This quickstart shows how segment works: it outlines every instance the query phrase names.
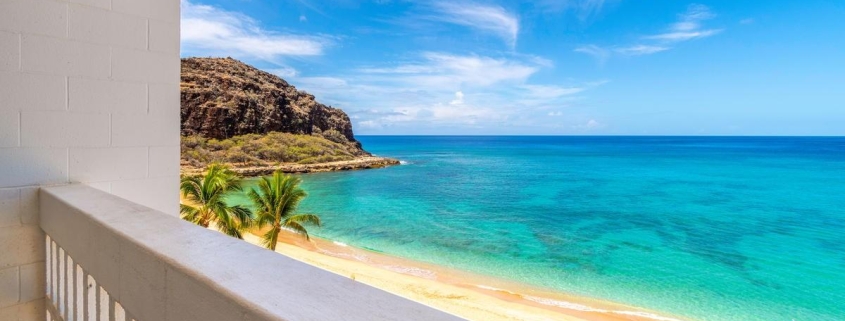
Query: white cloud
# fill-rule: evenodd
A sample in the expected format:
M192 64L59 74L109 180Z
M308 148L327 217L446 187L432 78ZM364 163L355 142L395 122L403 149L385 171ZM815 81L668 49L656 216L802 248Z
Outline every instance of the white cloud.
M703 29L702 23L707 20L714 18L715 14L706 6L698 4L693 4L688 7L687 11L679 15L678 21L671 25L669 29L663 33L644 37L648 39L658 40L666 42L678 42L707 37L714 35L722 31L721 29Z
M521 88L527 90L531 97L537 99L553 99L565 96L576 94L582 92L587 89L584 87L567 87L548 85L522 85Z
M382 127L381 125L376 122L372 120L368 120L364 121L358 122L358 125L364 128L378 128Z
M307 22L308 20L306 16L304 15L300 15L299 17L299 21L302 22Z
M585 20L601 11L605 4L606 0L539 0L537 1L533 1L534 6L544 11L551 12L559 12L569 10L575 11L580 20Z
M269 69L265 70L270 73L280 77L284 79L296 77L299 74L297 70L293 68L289 67L279 67L281 68Z
M587 131L599 129L606 127L604 124L599 122L594 119L591 119L584 123L573 126L574 129L579 130Z
M181 42L183 52L199 55L229 55L241 58L245 56L271 61L276 61L279 57L288 56L310 56L321 55L330 41L325 37L295 35L279 33L261 28L256 21L248 16L235 12L226 11L213 6L194 4L187 0L181 0Z
M691 40L691 39L708 37L717 34L722 30L703 30L701 31L675 32L671 32L650 36L646 38L649 39L662 40L670 42L677 42Z
M663 46L641 45L634 45L634 46L619 48L615 48L614 51L621 54L626 55L642 55L651 54L671 49Z
M433 3L432 6L438 14L429 18L437 20L464 26L484 32L493 34L503 39L509 46L514 47L517 41L519 30L519 21L518 17L499 6L487 5L469 2L457 1L439 1Z
M611 52L609 50L596 45L586 45L577 47L573 50L576 52L584 53L594 57L600 64L604 64L610 56Z
M553 112L549 112L548 115L549 116L556 117L561 116L564 114L560 111L551 111Z
M289 80L292 84L317 96L318 100L346 110L354 121L354 125L364 133L421 131L432 132L439 130L455 131L506 126L530 126L528 117L546 117L546 113L566 108L579 94L604 82L586 83L568 86L551 83L530 83L531 77L537 72L554 64L542 58L516 54L494 57L471 54L462 55L442 52L422 52L403 61L392 63L387 62L365 68L354 69L350 74L327 77L296 77Z
M385 68L369 68L361 69L362 72L379 75L386 75L392 81L398 81L421 88L458 88L462 86L488 86L503 82L523 82L541 68L531 63L518 60L471 55L466 56L432 52L426 52L421 55L422 61Z
M463 92L459 91L455 93L455 99L450 102L450 105L462 105L464 102L464 96Z
M346 87L348 84L346 80L340 78L334 77L301 77L296 79L298 84L302 85L305 87L313 87L324 88L328 89L335 88Z
M745 18L747 19L743 19L738 23L745 25L753 24L755 21L755 19L751 18Z
M673 44L698 38L704 38L717 34L723 30L719 29L708 29L703 27L703 22L714 18L715 14L706 6L698 4L693 4L688 6L687 10L683 13L678 15L677 21L671 24L665 32L643 37L646 41L646 44L640 44L621 46L613 46L606 48L595 45L586 45L574 48L574 51L587 54L592 56L598 60L600 64L604 63L614 54L630 56L634 56L654 54L672 49Z

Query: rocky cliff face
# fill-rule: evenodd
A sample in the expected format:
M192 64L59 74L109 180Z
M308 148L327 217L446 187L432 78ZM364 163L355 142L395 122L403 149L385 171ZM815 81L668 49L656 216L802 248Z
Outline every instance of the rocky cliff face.
M234 136L254 133L263 134L274 131L297 134L319 135L333 141L352 145L365 154L360 144L354 137L349 117L341 110L324 105L316 101L313 95L300 91L279 77L252 67L232 58L187 58L181 60L181 130L183 135L199 135L210 138L222 139Z

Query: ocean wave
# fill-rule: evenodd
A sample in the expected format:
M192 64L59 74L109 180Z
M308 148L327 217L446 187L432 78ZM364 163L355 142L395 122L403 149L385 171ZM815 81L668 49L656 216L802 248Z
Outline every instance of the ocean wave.
M500 292L504 292L512 295L523 296L519 294L514 292L499 288L483 285L474 285L477 287L482 289Z
M611 310L595 308L581 304L532 296L523 296L527 300L546 305L558 307L566 309L588 312L593 312L609 314L617 314L641 317L661 321L682 321L674 318L660 316L655 314L645 312L618 310Z
M362 262L368 262L370 261L368 257L364 255L342 253L334 252L322 249L318 249L319 253L334 257L350 259Z
M347 247L349 246L345 243L337 241L333 241L333 244L343 247Z
M401 165L408 165L412 163L404 160L400 160L399 163Z
M506 293L523 297L527 300L546 305L572 310L587 312L593 312L609 314L615 314L635 316L661 321L682 321L674 318L665 317L650 313L637 311L611 310L595 308L586 305L570 302L539 297L522 295L514 292L503 289L485 285L474 285L477 287L482 289Z
M436 273L432 271L424 269L413 267L402 266L388 265L379 265L381 268L402 274L406 274L424 278L431 279L436 279Z

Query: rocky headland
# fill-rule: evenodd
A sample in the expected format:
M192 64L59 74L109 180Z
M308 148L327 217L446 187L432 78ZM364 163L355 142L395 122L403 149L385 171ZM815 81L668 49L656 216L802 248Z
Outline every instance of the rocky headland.
M181 120L183 173L193 173L213 162L227 163L246 176L266 175L277 169L295 173L384 167L400 163L396 160L373 156L362 148L361 143L355 139L350 119L344 111L317 102L313 95L297 89L281 78L231 58L186 58L181 60Z

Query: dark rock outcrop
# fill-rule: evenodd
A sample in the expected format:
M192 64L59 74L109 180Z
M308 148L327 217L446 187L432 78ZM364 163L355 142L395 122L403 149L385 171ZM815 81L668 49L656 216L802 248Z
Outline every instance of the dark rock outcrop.
M362 155L366 155L358 141L354 137L349 117L341 110L317 102L314 96L296 88L277 76L257 69L232 58L186 58L181 60L181 135L199 135L209 138L223 139L246 134L264 134L273 131L296 134L320 135L332 141L349 144L360 150Z

